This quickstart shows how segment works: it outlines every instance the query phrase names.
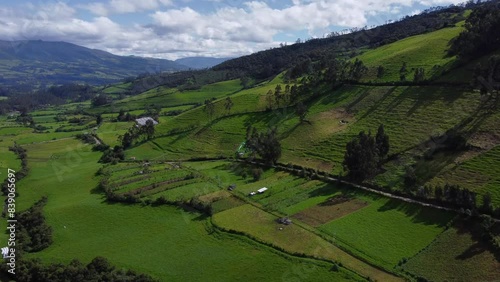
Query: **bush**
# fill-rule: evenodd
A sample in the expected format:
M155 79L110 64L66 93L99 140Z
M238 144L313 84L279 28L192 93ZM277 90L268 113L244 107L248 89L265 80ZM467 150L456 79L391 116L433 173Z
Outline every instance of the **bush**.
M252 170L253 180L256 181L260 180L261 176L262 176L263 172L262 168L255 168L253 169Z

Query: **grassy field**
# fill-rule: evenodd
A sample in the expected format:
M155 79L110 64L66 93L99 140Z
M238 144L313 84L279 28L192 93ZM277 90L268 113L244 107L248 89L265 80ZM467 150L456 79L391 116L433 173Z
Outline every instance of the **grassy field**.
M341 218L350 214L362 208L368 204L367 202L359 199L354 198L350 198L338 203L330 203L334 201L326 201L322 203L299 212L299 213L293 215L293 217L311 226L318 227L333 220Z
M134 122L115 122L111 123L105 122L97 129L97 134L102 141L106 144L112 147L119 144L118 139L119 136L125 134L130 127L134 126Z
M388 269L393 269L399 261L412 256L428 245L438 235L444 230L445 226L451 221L453 214L422 208L418 206L354 191L348 187L341 187L316 180L311 181L282 172L270 169L265 172L259 181L250 181L234 175L237 165L231 166L222 162L203 162L193 164L200 169L211 170L218 177L224 186L234 183L238 186L232 193L256 203L264 209L278 212L292 217L319 229L327 234L340 245L369 261L380 265ZM245 228L240 224L248 225L248 221L244 221L241 216L236 216L244 213L253 214L242 207L223 211L227 217L231 216L243 223L224 221L223 227L244 232L257 237L267 242L271 242L270 235L265 235L266 231L258 231L262 226L261 221L257 222L252 226ZM250 192L255 191L262 187L267 187L269 191L247 198ZM331 204L335 199L349 199L344 202ZM213 219L217 220L221 217L227 218L217 213ZM267 217L268 223L272 222L270 213ZM276 225L264 227L269 229ZM253 206L246 209L255 209ZM293 253L297 250L288 250Z
M496 207L500 207L500 192L498 188L500 185L500 166L498 165L500 161L500 146L497 146L492 149L482 154L464 162L441 174L430 182L437 185L443 185L443 183L447 183L456 184L475 192L481 196L487 193L491 195L492 202ZM478 196L478 204L482 203L482 199Z
M400 279L368 265L344 252L329 242L306 230L296 225L291 225L284 227L276 222L277 217L253 206L248 204L213 215L213 221L216 225L226 229L245 233L252 237L291 253L303 254L328 260L339 262L346 267L357 272L364 276L381 281L398 281Z
M400 81L400 71L403 62L407 62L407 71L406 80L413 81L414 68L424 68L426 79L437 77L444 70L448 70L456 58L447 55L450 40L458 35L463 29L461 26L445 28L430 33L409 37L387 45L368 51L357 57L369 68L368 74L362 79L380 82L393 81ZM385 70L384 74L381 78L377 78L377 66L383 66Z
M431 281L497 281L500 276L500 262L484 243L478 242L477 233L475 236L467 226L463 226L464 222L459 222L457 225L449 229L442 234L428 247L423 251L408 261L403 267L407 271Z
M95 256L104 256L119 267L129 268L150 274L164 281L178 281L207 279L221 281L231 281L242 278L249 281L261 281L265 279L279 280L285 277L291 278L299 276L306 281L361 279L347 272L329 272L330 265L309 260L290 257L244 239L213 231L207 218L197 213L190 213L171 207L154 208L137 205L106 204L101 194L93 192L98 180L94 173L101 165L96 162L100 154L91 151L89 146L81 144L75 140L64 140L55 142L27 146L31 172L29 176L18 183L20 194L18 210L25 209L42 196L47 195L49 200L44 210L48 222L54 230L54 242L47 250L29 256L41 258L45 262L68 262L75 257L87 263ZM295 272L295 269L309 269L307 273ZM185 265L189 265L191 270L197 269L201 271L188 271ZM250 268L256 271L245 271Z
M411 257L429 244L445 229L445 225L453 219L453 214L425 208L393 200L368 196L366 200L371 202L368 206L346 216L321 226L320 229L335 237L341 245L344 244L360 253L369 257L385 267L392 269L401 259Z
M111 105L104 106L91 109L90 111L94 113L118 113L122 109L126 111L143 110L147 107L152 106L160 106L163 108L176 106L202 104L207 99L224 97L232 94L242 89L242 87L239 80L230 80L207 85L198 90L181 91L160 86L135 96L130 97L117 101Z

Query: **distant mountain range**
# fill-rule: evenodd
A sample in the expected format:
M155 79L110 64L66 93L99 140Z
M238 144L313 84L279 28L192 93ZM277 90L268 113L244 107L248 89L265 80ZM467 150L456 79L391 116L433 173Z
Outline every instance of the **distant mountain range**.
M193 69L199 69L210 68L228 60L232 58L223 58L201 57L186 57L188 58L177 59L175 62Z
M214 58L186 58L175 61L177 62L163 59L145 58L133 56L118 56L101 50L91 49L65 42L53 42L37 40L30 41L0 41L0 86L22 84L35 86L55 84L74 83L104 84L115 82L127 77L134 76L144 73L169 72L210 67L226 60Z

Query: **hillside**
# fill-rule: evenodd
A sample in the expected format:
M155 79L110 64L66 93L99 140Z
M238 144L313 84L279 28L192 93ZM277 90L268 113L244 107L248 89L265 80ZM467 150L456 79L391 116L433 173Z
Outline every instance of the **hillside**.
M99 94L91 99L36 109L26 114L0 115L1 169L15 169L19 224L28 221L36 226L21 231L29 244L20 246L22 267L37 270L38 280L61 277L101 255L110 261L100 269L130 270L163 281L494 281L500 277L500 88L495 84L500 78L500 59L498 46L487 53L476 52L485 46L474 45L500 28L500 5L480 4L469 10L459 7L432 11L383 27L349 46L336 46L342 35L267 51L227 61L210 70L182 72L163 76L143 76L135 80L99 88ZM457 38L469 38L471 57L455 51ZM159 123L136 126L137 117L152 117ZM102 104L93 103L102 95L108 97ZM34 211L41 199L46 199L42 208ZM408 23L418 23L405 33ZM0 221L0 228L6 228L7 221ZM0 240L7 240L10 234L2 234ZM478 31L478 24L490 27ZM4 194L10 181L5 180ZM486 11L487 17L476 17Z
M183 65L193 69L201 69L210 68L230 59L232 58L223 58L201 57L185 57L187 58L183 58L175 60L175 62L181 65Z
M188 68L168 60L115 55L99 50L91 49L64 42L32 41L0 41L0 82L3 86L20 84L43 85L71 83L78 83L101 84L115 82L130 76L134 77L141 73L168 72L183 70Z

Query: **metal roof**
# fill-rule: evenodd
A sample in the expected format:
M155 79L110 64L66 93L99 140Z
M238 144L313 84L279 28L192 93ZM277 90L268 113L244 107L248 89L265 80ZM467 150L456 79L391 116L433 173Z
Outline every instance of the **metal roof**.
M141 126L145 126L147 121L150 120L152 121L154 125L156 125L159 123L157 122L152 118L150 117L141 117L143 118L139 118L135 120L137 124Z

